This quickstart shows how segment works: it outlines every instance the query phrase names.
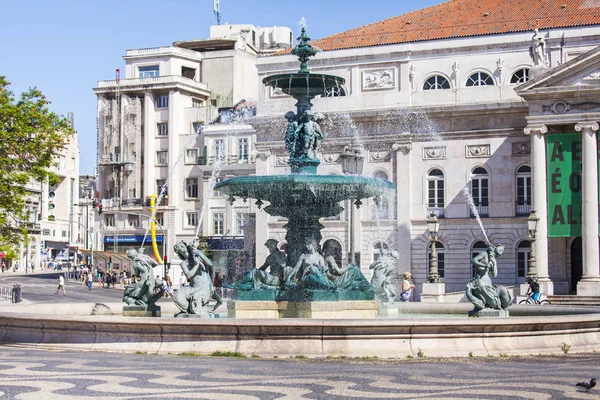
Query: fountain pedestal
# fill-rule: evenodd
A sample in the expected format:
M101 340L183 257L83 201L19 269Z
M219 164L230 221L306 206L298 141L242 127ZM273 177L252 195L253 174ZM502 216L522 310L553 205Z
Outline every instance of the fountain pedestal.
M122 315L128 317L161 317L161 307L154 304L150 304L146 306L132 305L123 305Z
M424 282L422 285L421 298L421 302L444 302L445 288L445 283L434 283Z
M364 319L377 318L379 314L379 302L375 300L343 300L341 301L326 301L304 302L282 301L231 301L227 303L228 313L228 318L261 318L268 319L291 318L334 319Z

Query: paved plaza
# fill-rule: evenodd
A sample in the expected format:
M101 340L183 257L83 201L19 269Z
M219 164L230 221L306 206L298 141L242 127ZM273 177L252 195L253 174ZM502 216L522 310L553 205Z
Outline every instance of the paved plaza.
M457 359L411 359L391 361L336 359L325 360L293 359L259 359L216 357L200 357L193 355L168 355L97 353L75 353L2 346L0 352L0 399L155 399L398 399L591 399L600 397L600 390L594 389L589 393L577 391L574 383L598 375L599 354L547 357L509 357Z

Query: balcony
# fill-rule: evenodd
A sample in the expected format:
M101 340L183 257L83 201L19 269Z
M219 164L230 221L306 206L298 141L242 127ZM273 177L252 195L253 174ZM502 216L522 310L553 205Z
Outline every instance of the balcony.
M529 216L531 212L531 205L530 201L517 201L515 205L515 210L516 216Z
M237 155L228 155L230 156L220 157L213 156L205 157L198 157L197 161L198 165L214 165L219 159L221 164L231 165L242 164L247 164L256 162L254 157L245 157L241 158Z
M476 204L475 207L480 217L489 217L489 212L488 207L489 207L487 203L483 204ZM475 213L474 213L472 208L470 208L470 217L475 217Z
M36 222L19 222L18 225L19 227L24 228L31 232L36 231L41 231L41 224Z
M441 205L427 205L427 211L428 215L434 215L438 218L444 218L444 207Z
M202 61L201 53L188 49L178 47L168 46L161 46L157 47L147 48L127 50L124 59L145 58L149 56L161 56L170 55L181 56L199 61Z
M194 81L194 80L177 75L162 76L139 78L121 79L119 83L115 80L110 80L98 81L98 86L93 90L97 93L116 91L118 85L120 92L137 91L151 89L165 89L180 88L184 87L195 91L208 97L210 93L206 84L201 82Z

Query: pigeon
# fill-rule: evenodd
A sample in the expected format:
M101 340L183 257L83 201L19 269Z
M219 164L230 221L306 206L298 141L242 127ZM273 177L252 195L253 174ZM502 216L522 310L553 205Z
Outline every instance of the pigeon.
M590 392L591 388L595 387L596 383L596 379L594 378L593 377L590 381L586 381L580 382L576 384L577 387L581 387L586 389L586 392Z

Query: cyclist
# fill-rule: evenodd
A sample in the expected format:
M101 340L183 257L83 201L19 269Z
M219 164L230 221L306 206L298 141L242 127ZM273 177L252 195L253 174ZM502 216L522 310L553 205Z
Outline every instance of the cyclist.
M532 297L536 304L540 304L539 298L540 296L539 284L535 278L531 277L527 277L526 281L529 285L529 287L526 294Z

